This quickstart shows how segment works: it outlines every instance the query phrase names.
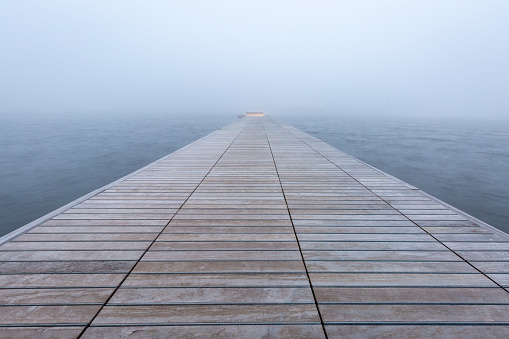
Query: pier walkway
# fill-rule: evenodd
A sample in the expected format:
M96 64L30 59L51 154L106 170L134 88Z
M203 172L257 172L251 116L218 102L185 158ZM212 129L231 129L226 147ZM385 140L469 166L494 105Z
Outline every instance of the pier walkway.
M509 337L509 240L506 234L489 227L412 187L294 128L282 125L269 117L252 116L243 118L96 192L1 240L0 257L0 337L63 338L142 338L171 337L262 338L409 337Z

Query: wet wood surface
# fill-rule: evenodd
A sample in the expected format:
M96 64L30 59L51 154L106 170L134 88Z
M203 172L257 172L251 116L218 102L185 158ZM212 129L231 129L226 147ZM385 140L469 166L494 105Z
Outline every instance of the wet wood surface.
M265 116L243 118L168 156L0 246L0 337L121 338L211 337L225 338L446 337L507 337L509 333L509 238L478 225L475 221L422 193L417 189L385 174L309 135Z

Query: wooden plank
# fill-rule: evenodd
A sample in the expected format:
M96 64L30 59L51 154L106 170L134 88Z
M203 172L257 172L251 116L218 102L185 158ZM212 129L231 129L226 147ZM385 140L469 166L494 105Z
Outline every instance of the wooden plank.
M251 287L272 286L274 287L283 286L295 287L310 286L305 273L256 273L252 272L249 274L216 273L204 274L200 273L188 274L130 274L122 285L124 287L169 287L192 286L200 286L204 287L208 286L235 287Z
M396 241L379 242L357 241L312 241L301 241L300 246L302 250L314 250L343 251L348 250L352 251L369 250L395 250L420 251L424 250L433 251L440 251L447 250L445 246L435 241L410 242Z
M87 329L82 338L87 339L118 338L128 337L135 338L175 338L179 337L192 338L203 338L207 337L216 338L292 338L300 339L313 338L325 338L322 325L308 325L300 324L284 325L280 324L276 325L242 325L230 324L228 325L204 325L194 326L190 325L180 326L176 325L166 326L122 326L108 327L94 326Z
M331 219L325 220L315 219L311 219L301 220L297 218L292 220L295 226L304 226L302 227L311 226L351 226L366 227L370 226L379 227L381 226L394 227L400 226L415 227L415 224L408 220L365 220L361 219L355 220L347 219L343 220Z
M72 339L77 338L80 334L85 328L85 326L77 326L73 327L0 327L0 338L33 338L50 339L57 338L68 339L66 338Z
M214 234L219 234L223 233L227 234L236 233L268 233L279 234L283 233L294 234L293 228L290 226L265 226L261 225L241 226L176 226L170 225L163 233L168 235L171 234L193 233ZM177 239L176 238L169 236L165 239L171 240Z
M44 261L0 262L0 274L22 274L43 273L47 274L60 273L114 273L128 273L136 263L136 261L115 261L107 260L105 261Z
M177 261L181 260L194 261L227 260L281 260L285 261L292 260L301 260L301 253L297 250L289 251L275 250L277 251L261 250L241 251L243 250L227 251L208 250L193 251L189 250L185 251L156 251L152 250L144 255L142 261L156 261L173 260Z
M503 338L509 336L509 325L499 326L495 326L467 325L398 325L392 325L326 325L325 327L329 338L369 338L373 337L390 338L394 338L398 337L405 338L417 337L428 338L466 338L474 336L481 338Z
M59 306L40 306L36 307L32 306L18 306L10 305L8 306L0 306L0 325L43 325L41 324L54 325L60 324L67 325L86 325L85 319L91 319L96 313L100 309L100 305Z
M397 227L383 226L374 227L362 226L353 227L337 226L328 227L322 226L314 226L308 227L296 226L295 229L297 232L302 234L307 233L350 233L381 234L399 234L403 233L412 234L425 234L425 231L418 227L407 227L401 226Z
M158 234L163 230L164 226L122 226L64 226L63 227L55 226L48 227L40 226L28 232L30 234L42 234L65 233L154 233Z
M110 220L106 219L92 220L88 219L80 220L56 219L52 219L35 228L34 231L42 227L46 227L48 228L53 226L55 227L60 226L58 227L68 226L66 227L79 226L119 226L123 227L128 226L157 226L164 227L168 223L168 219L158 220L139 219L131 220Z
M368 251L323 251L316 250L312 251L303 251L304 259L307 260L359 260L384 261L388 260L403 261L457 261L462 260L456 255L449 251Z
M444 262L422 261L369 261L318 261L306 260L306 264L307 268L310 273L323 272L350 273L367 273L371 272L390 273L479 273L476 269L467 263L459 259L456 261Z
M486 324L499 322L507 324L507 313L509 310L509 305L428 305L424 304L414 305L393 305L381 304L359 305L330 305L324 304L319 307L325 323L334 322L342 323L357 322L369 322L373 323L390 322L397 322L404 323L413 322L420 323L425 322L430 323L486 323Z
M178 207L172 208L171 209L158 207L159 208L153 208L153 205L148 208L143 208L136 205L132 205L127 207L121 208L115 208L108 206L98 208L98 207L90 208L92 207L85 208L81 208L83 205L79 205L80 208L76 207L70 209L63 213L64 215L71 214L80 214L84 215L95 214L141 214L164 215L170 217L174 215L178 211Z
M495 281L498 284L504 287L509 287L509 274L503 273L491 273L493 274L488 274L488 278L489 277Z
M163 251L186 250L244 250L275 250L279 251L286 250L300 251L296 241L268 241L264 242L258 241L196 241L157 241L151 246L151 251Z
M473 233L451 234L442 234L438 233L433 235L436 239L442 242L458 241L475 242L503 242L508 240L498 235L491 233Z
M153 243L149 241L102 241L74 241L70 242L62 241L13 241L2 246L1 251L45 251L83 250L145 250Z
M421 274L410 273L406 274L396 273L309 273L313 286L317 287L322 286L363 286L367 287L382 286L429 286L434 287L438 286L451 287L494 287L498 286L482 274L429 274L425 273Z
M462 303L465 304L509 304L509 293L498 287L490 288L449 288L445 287L437 288L432 287L428 288L406 288L402 287L392 288L381 287L363 288L317 287L313 289L319 303L356 303L367 304L371 303L375 304L392 303L414 303L423 304L427 303L450 304Z
M482 272L487 273L509 273L509 261L501 261L503 262L496 261L492 261L482 262L478 261L472 264L474 266Z
M283 303L307 303L314 304L314 299L310 288L276 288L272 287L260 288L228 287L230 288L200 288L195 287L191 288L127 288L118 290L110 301L109 305L126 304L149 304L153 305L162 304L237 304L241 301L244 303L266 304Z
M456 251L509 251L509 242L444 242L444 245Z
M39 233L29 233L23 234L18 237L13 239L11 243L19 242L55 242L59 241L64 242L68 241L77 242L79 241L84 242L109 241L122 242L141 241L139 242L153 241L157 237L158 233L139 233L133 232L131 233L45 233L47 234ZM9 244L5 244L6 247Z
M137 264L132 273L221 273L273 273L277 272L286 273L305 273L305 268L304 264L301 260L291 261L216 261L188 261L184 262L180 261L142 261Z
M230 242L241 241L296 241L295 235L291 229L285 228L279 232L285 231L282 233L271 233L266 230L261 230L265 232L255 233L251 231L254 228L247 228L244 232L234 233L205 233L207 232L199 233L162 233L158 238L159 240L164 241L226 241Z
M487 230L477 226L467 227L455 226L451 226L453 227L423 227L423 229L427 232L434 234L434 235L440 233L456 233L460 234L463 233L470 234L481 233L490 234L492 233Z
M189 227L194 226L230 226L234 227L243 226L245 227L250 226L262 226L266 227L279 226L279 227L284 226L291 227L293 223L289 220L246 219L205 219L173 219L170 225L172 229L178 226L185 226Z
M112 288L69 288L65 289L55 288L49 288L41 289L31 288L29 289L0 289L0 296L1 304L8 305L30 305L61 304L104 304L106 301L114 291Z
M465 259L472 262L479 261L509 261L509 251L457 251L457 253Z
M105 306L95 320L92 325L121 324L165 324L174 323L178 324L193 323L218 323L222 324L227 323L245 323L249 324L256 323L319 323L320 321L314 304L305 304L301 305L217 305L213 307L206 305L164 306Z
M430 235L426 234L399 234L395 233L391 234L363 234L333 233L335 234L327 233L318 234L314 233L299 233L298 236L299 241L338 241L342 242L347 241L371 241L380 242L384 241L393 242L401 241L402 242L409 242L413 241L418 242L429 241L433 239Z
M70 251L58 250L60 251L51 250L49 251L12 251L0 252L0 260L5 262L12 261L67 261L90 260L97 260L101 261L110 260L124 260L131 261L140 259L144 252L142 251Z
M124 274L107 274L103 273L101 274L28 274L0 275L0 288L44 288L67 287L117 287L125 276Z

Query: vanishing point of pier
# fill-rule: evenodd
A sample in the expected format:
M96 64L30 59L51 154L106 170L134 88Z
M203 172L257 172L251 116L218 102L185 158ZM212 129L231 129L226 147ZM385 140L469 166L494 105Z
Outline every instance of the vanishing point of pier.
M0 249L0 338L162 338L171 337L262 338L410 337L509 337L509 236L370 166L297 129L284 125L266 116L246 116L128 176L90 194L2 238Z

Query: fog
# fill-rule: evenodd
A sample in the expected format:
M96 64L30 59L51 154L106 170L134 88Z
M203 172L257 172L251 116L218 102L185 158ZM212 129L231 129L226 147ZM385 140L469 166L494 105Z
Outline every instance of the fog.
M154 1L92 1L28 1L0 1L0 115L59 116L166 114L203 112L236 114L250 110L261 110L274 114L306 113L391 115L398 116L435 116L497 118L507 117L509 104L509 1L469 0L383 1L281 1Z

